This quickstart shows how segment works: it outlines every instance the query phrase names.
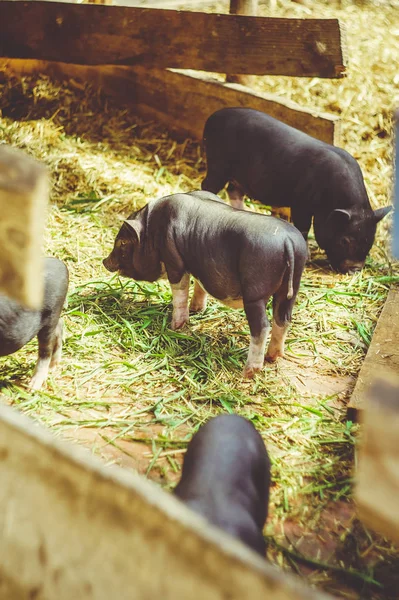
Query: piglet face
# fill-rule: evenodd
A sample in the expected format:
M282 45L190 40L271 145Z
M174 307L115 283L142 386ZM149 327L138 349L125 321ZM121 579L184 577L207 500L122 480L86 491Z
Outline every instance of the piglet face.
M340 209L333 210L322 225L315 216L315 232L318 243L325 250L331 264L338 272L351 274L362 269L368 254L374 242L377 223L390 211L391 207L387 207L374 211L370 210Z
M123 276L137 280L152 281L159 279L162 274L163 266L159 258L158 253L152 243L147 238L142 218L142 213L140 212L133 218L125 221L116 237L113 250L108 257L102 261L106 269L111 272L117 272Z
M126 221L122 226L116 237L113 250L108 257L103 260L103 263L106 269L111 272L117 272L121 275L131 278L138 279L134 266L134 254L137 252L139 244L139 238L136 229L128 226Z

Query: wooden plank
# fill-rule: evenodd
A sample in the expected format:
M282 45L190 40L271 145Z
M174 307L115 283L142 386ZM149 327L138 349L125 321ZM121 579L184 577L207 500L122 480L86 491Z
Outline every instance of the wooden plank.
M363 430L363 438L359 453L358 470L356 478L357 483L355 493L360 517L372 528L399 544L399 447L398 443L399 435L399 376L395 376L390 373L376 376L374 368L374 379L366 395L366 408L362 414Z
M256 16L258 8L258 0L230 0L230 5L229 10L230 14L234 14L252 16ZM236 83L247 86L251 87L254 82L254 76L250 75L237 75L231 74L226 76L226 81L229 83Z
M22 2L13 0L3 0L0 4L0 57L32 58L91 65L104 64L133 65L198 69L212 72L331 77L341 77L346 64L342 36L342 27L338 19L282 19L141 8L39 1Z
M0 406L0 597L4 600L40 598L44 600L98 600L147 598L207 600L263 600L268 597L277 600L328 600L327 596L305 587L299 579L291 577L273 567L249 549L189 510L179 500L133 472L114 467L107 468L81 448L60 443L43 429L8 407Z
M283 101L275 96L257 93L237 84L226 84L193 72L189 73L179 73L171 70L147 69L143 67L117 67L113 66L91 67L39 61L0 59L0 70L9 73L20 74L45 73L54 78L74 79L90 82L94 85L102 88L105 94L111 96L124 103L135 105L134 110L144 117L158 121L166 127L171 134L179 138L189 137L201 141L205 121L212 112L226 106L245 106L263 111L323 141L340 145L340 130L338 117L305 109L290 101Z
M376 374L381 368L399 374L399 290L393 288L389 293L383 309L378 320L368 352L359 373L357 381L348 406L348 410L355 411L360 410L364 408L364 398L369 391L374 378Z
M46 209L49 196L49 187L47 171L44 166L21 151L4 144L0 146L0 292L23 304L29 308L38 309L42 304L44 282L43 281L42 236Z

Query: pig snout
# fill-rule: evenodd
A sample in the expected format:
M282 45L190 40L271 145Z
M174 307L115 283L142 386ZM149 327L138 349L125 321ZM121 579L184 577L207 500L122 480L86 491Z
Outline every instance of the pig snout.
M118 271L119 267L118 263L115 259L113 255L113 253L112 252L109 256L104 259L103 260L103 264L106 269L110 272L114 272Z

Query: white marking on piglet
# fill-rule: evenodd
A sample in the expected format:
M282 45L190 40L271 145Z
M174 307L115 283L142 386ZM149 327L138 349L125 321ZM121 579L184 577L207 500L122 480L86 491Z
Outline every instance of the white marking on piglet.
M188 298L189 292L189 285L190 277L187 272L182 278L181 281L176 284L169 284L171 285L173 300L173 309L171 327L174 331L184 326L189 320Z
M207 293L204 289L199 281L195 280L194 292L190 304L190 311L197 312L205 310L207 303Z
M40 358L37 363L35 369L34 373L30 382L29 387L33 390L39 390L42 386L48 375L51 357L46 358Z
M246 364L242 375L246 378L252 378L255 372L259 371L263 368L266 343L266 339L269 331L269 327L266 327L261 333L258 337L251 336L249 350Z
M273 362L279 357L284 357L284 349L285 341L289 325L288 323L280 327L274 321L272 327L271 337L268 348L266 358L268 361Z

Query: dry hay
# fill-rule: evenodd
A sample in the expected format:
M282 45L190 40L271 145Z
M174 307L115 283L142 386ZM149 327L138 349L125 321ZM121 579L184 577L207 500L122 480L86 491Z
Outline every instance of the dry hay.
M7 400L60 434L87 446L106 461L134 467L169 488L177 481L181 457L193 430L219 411L235 411L251 419L264 437L273 459L274 482L268 527L270 559L307 577L308 582L348 597L397 598L399 564L394 547L367 531L355 518L352 498L352 473L356 426L345 421L344 402L359 370L389 287L399 281L398 269L389 257L388 238L389 218L380 225L377 240L364 271L350 277L332 273L314 246L314 262L306 269L287 345L287 358L266 369L252 382L241 381L241 373L250 339L245 315L212 302L204 314L191 317L190 327L178 333L169 330L171 293L164 281L149 285L108 276L100 261L109 251L120 220L151 197L198 188L205 169L200 147L193 142L175 143L155 124L141 121L129 109L117 107L93 90L74 82L59 84L45 77L4 80L0 87L0 140L14 145L43 160L50 168L53 186L45 243L45 252L65 259L71 272L71 286L65 315L66 337L62 370L51 377L44 391L33 395L23 390L36 358L36 343L1 362L1 377L10 383L3 389ZM360 160L373 206L385 205L389 201L392 169L391 116L398 84L399 19L392 7L336 7L319 3L310 8L286 2L278 8L278 16L340 16L347 25L351 69L347 78L338 81L280 78L257 78L256 86L309 106L341 114L343 121L343 145Z

